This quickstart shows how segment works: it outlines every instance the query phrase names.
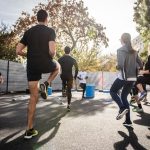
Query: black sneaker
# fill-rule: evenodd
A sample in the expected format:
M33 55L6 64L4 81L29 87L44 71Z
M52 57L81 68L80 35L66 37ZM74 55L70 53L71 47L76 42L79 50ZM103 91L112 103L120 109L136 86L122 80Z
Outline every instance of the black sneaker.
M144 91L142 92L141 93L139 99L139 101L143 100L147 95L148 94Z
M119 112L118 117L117 115L116 120L120 120L126 113L128 113L129 110L127 109L121 109Z
M70 105L68 105L67 108L68 111L70 111Z
M48 94L47 93L47 85L46 87L45 83L41 83L40 86L41 96L43 99L47 99Z
M25 134L24 135L25 140L26 139L30 139L35 136L38 135L38 131L32 128L33 129L26 130Z
M132 122L130 121L126 121L122 124L127 127L131 127L132 126Z
M147 102L148 100L147 101L147 96L145 96L142 100L142 102Z

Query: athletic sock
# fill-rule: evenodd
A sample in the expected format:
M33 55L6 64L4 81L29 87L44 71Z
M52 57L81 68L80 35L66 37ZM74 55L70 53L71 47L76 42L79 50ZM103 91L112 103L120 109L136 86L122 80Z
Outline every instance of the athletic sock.
M141 110L142 109L142 105L140 104L138 104L138 106Z

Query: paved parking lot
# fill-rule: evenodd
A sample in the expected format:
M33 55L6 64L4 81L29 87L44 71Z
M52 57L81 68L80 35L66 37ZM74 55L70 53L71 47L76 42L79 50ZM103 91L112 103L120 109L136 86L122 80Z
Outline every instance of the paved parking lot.
M24 140L23 137L26 127L27 107L29 95L25 94L1 95L0 98L0 150L66 150L150 150L150 130L147 128L150 127L150 103L143 103L144 113L139 114L131 111L131 117L133 121L133 128L125 128L122 124L124 121L124 119L118 121L115 119L118 112L118 109L115 103L111 99L109 93L103 93L96 91L94 99L81 100L81 92L73 92L73 95L71 108L71 112L67 112L66 107L66 99L61 97L61 93L57 92L48 97L48 100L42 100L40 97L37 107L35 122L35 128L39 130L39 135L31 140ZM61 105L61 99L64 102ZM149 100L150 95L148 95Z

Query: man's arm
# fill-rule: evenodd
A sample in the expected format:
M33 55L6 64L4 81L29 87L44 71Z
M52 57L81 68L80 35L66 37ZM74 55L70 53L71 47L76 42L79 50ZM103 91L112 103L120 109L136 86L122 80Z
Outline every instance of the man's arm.
M140 75L149 74L150 74L150 71L148 70L140 70L139 73Z
M55 41L49 41L49 53L52 58L56 55L56 46Z
M20 43L19 42L16 48L16 55L25 56L26 56L26 53L23 51L26 46L24 44Z

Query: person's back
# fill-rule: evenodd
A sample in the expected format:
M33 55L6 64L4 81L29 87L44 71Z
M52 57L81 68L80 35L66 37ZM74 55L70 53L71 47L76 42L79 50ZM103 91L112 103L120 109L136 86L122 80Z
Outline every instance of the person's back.
M74 65L76 65L76 61L72 56L68 55L65 55L61 57L58 61L60 63L62 71L61 75L65 77L73 77L73 73L72 70Z
M46 26L42 24L39 24L31 28L25 32L25 38L21 40L25 40L24 41L20 41L27 45L27 67L35 70L44 73L48 72L46 66L48 66L50 59L52 59L50 55L49 54L49 47L48 42L51 40L55 40L55 33L53 29Z
M123 46L117 50L118 66L117 65L118 69L122 72L122 75L123 79L127 80L131 80L136 81L137 73L137 66L138 64L140 68L141 67L143 66L141 61L138 56L138 53L134 50L132 50L132 51L128 49L126 45Z

